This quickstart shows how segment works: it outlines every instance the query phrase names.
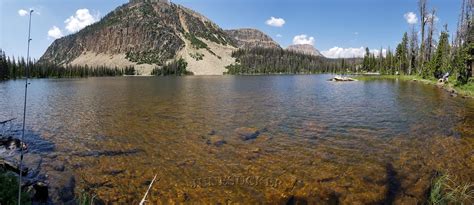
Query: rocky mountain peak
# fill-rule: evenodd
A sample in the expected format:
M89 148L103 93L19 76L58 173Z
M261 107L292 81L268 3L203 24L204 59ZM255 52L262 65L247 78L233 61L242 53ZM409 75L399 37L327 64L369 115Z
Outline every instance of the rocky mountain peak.
M313 45L307 44L293 44L295 45L290 45L287 49L287 50L299 53L316 56L322 56L322 55Z
M159 67L176 58L187 58L191 56L200 56L189 59L203 64L209 60L220 68L216 69L215 74L222 73L227 65L233 62L224 62L221 50L232 49L234 40L230 37L218 26L200 14L177 4L170 3L166 0L130 0L130 2L115 9L98 22L89 26L74 34L55 40L40 59L40 62L52 63L62 65L87 65L91 67L98 67L102 66L123 68L129 66L133 66L143 74L149 74L153 68ZM192 62L188 62L190 69L199 74L201 68ZM213 73L209 70L204 73Z
M254 29L248 28L244 28L242 29L226 30L226 33L230 35L234 39L236 43L239 48L252 48L256 47L273 48L281 48L279 44L276 42L269 36L261 31Z
M142 2L155 3L161 3L170 4L170 1L168 0L129 0L130 3L138 3Z

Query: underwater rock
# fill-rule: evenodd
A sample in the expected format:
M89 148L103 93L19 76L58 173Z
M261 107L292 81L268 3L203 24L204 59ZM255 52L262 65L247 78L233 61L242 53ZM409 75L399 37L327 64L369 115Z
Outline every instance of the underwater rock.
M223 137L216 135L212 135L212 137L211 135L207 141L208 146L209 145L213 145L218 147L223 145L227 143L224 139Z
M9 161L4 160L0 158L0 171L9 171L13 172L17 174L20 174L20 168L15 164ZM28 173L28 169L25 167L23 167L22 174L24 176L26 176Z
M6 137L2 137L0 134L0 148L2 148L8 150L19 150L21 145L22 147L23 145L23 150L27 150L27 145L24 143L23 143L18 139L11 137L12 136Z
M31 198L33 204L46 204L50 203L49 199L49 188L47 183L43 182L46 178L44 175L40 174L40 167L43 161L41 157L37 155L29 153L24 152L23 165L21 172L19 167L20 153L20 148L27 149L27 145L20 140L12 137L4 137L0 136L0 172L9 172L16 173L17 175L21 174L24 177L22 181L22 186L24 190L28 193Z
M191 159L187 159L187 160L182 161L178 163L177 164L178 167L187 167L195 165L196 161L196 160Z
M32 191L33 191L32 196L33 194L32 200L35 202L43 203L47 203L49 196L48 189L48 185L42 182L37 182L31 187L33 188Z
M49 182L50 186L50 190L52 190L51 197L54 203L55 202L59 202L64 203L73 202L75 197L74 193L75 183L75 179L72 173L51 171L48 175L53 176L49 178L53 178L55 179Z
M273 137L265 134L261 134L261 136L260 134L256 140L256 142L265 142L273 139Z
M212 130L207 134L211 136L213 135L216 135L218 133L214 130Z
M235 133L243 140L245 141L253 139L255 139L260 135L260 131L259 130L255 128L242 127L240 128L235 129Z
M65 167L63 163L58 161L54 161L50 163L51 167L56 171L60 171L61 172L65 170Z

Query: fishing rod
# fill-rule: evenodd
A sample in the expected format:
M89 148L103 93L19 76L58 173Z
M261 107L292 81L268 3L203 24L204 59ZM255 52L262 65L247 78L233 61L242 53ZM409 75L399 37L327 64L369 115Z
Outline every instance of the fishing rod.
M27 62L25 70L26 75L25 86L24 102L23 119L22 131L20 147L20 159L19 180L18 201L18 205L21 205L21 199L22 187L21 187L23 171L23 156L24 152L23 147L25 131L26 112L27 104L27 95L28 85L29 71L30 61L29 56L31 37L31 19L32 13L35 11L32 9L30 9L29 16L29 23L28 36L27 57Z

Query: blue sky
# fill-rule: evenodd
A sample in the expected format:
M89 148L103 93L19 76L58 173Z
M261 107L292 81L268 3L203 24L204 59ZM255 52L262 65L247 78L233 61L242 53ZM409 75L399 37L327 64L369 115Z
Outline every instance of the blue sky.
M401 39L403 32L408 31L411 25L419 26L416 24L409 24L407 19L411 19L411 23L417 23L414 15L404 15L410 12L417 14L417 0L411 0L244 0L172 0L172 2L180 4L199 12L207 17L225 29L238 28L256 28L265 32L284 47L296 43L311 43L324 54L333 57L349 57L362 51L358 48L365 47L376 49L385 48L389 46L393 49ZM31 54L33 58L39 58L55 38L72 33L104 16L118 6L128 2L127 0L6 0L0 0L0 48L6 51L8 55L26 56L28 20L28 16L21 16L21 9L26 10L33 8L37 11L33 16ZM451 32L455 31L461 0L429 0L429 7L437 9L438 27L440 32L443 25L447 23ZM273 21L267 22L273 17Z

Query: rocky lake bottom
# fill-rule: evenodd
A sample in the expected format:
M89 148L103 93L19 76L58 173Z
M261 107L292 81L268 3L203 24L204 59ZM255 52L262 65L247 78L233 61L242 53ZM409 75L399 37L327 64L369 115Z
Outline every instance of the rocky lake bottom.
M147 199L153 203L255 203L264 202L274 204L298 203L323 204L364 204L379 203L416 204L426 201L433 179L440 175L450 175L454 181L462 183L474 181L474 100L454 96L436 87L408 81L386 80L347 82L328 82L329 75L298 75L294 76L255 76L132 78L107 78L32 80L28 105L27 132L25 143L29 146L24 163L31 169L29 176L48 184L51 201L71 202L78 193L90 193L106 203L139 203L152 179L157 176ZM22 111L22 81L0 82L0 96L9 96L0 100L0 120L15 118L4 135L19 137ZM0 148L0 157L10 153Z

